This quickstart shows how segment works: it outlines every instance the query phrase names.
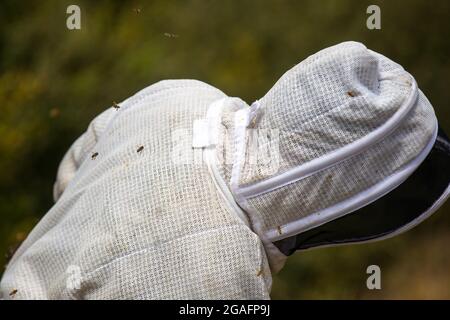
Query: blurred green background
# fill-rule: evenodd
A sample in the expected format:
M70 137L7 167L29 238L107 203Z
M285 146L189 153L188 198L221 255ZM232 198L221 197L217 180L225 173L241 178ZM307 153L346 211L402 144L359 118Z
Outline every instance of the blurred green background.
M348 40L356 40L402 64L413 75L434 106L443 127L450 133L450 58L450 1L351 1L347 0L311 1L95 1L22 1L2 0L0 6L0 251L0 266L5 265L7 257L52 205L52 188L58 164L66 150L96 114L158 80L170 78L192 78L201 80L218 87L231 96L239 96L250 102L262 96L286 70L320 49ZM289 259L284 270L274 277L272 297L277 299L334 298L450 298L450 202L430 219L406 234L378 243L321 249L298 253ZM380 265L382 273L382 290L369 291L366 287L366 267L371 264ZM66 7L77 3L81 8L82 30L69 31L66 27ZM368 4L378 4L381 8L382 30L367 30L366 25Z

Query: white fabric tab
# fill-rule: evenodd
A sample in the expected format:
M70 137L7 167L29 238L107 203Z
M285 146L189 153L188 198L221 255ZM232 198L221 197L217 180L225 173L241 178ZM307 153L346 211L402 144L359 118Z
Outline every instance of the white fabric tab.
M207 119L195 119L193 125L193 138L192 147L195 148L201 148L206 147L210 145L209 136L209 127Z
M225 99L225 97L214 102L209 106L207 111L206 118L194 120L193 127L193 148L204 148L212 146L217 144L218 136L218 128L220 121L220 117Z

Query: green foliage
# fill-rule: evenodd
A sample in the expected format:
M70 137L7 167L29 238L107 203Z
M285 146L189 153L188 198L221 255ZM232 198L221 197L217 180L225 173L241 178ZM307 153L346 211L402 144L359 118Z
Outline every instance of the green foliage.
M450 72L450 2L446 1L279 1L151 1L75 1L81 6L82 30L70 32L66 27L66 9L73 1L22 2L3 0L0 5L0 183L0 252L6 252L23 238L52 205L52 186L58 164L65 151L96 114L153 82L168 78L195 78L219 87L229 95L242 97L250 102L262 96L285 71L314 52L345 40L356 40L402 64L416 79L435 107L443 127L450 131L448 76ZM273 298L450 298L450 253L446 247L450 234L450 208L448 203L437 215L408 234L381 243L319 250L296 254L274 281ZM383 291L371 292L365 288L365 268L371 264L380 264L383 274ZM383 29L371 31L366 28L366 7L372 3L380 4ZM0 255L0 265L7 261Z

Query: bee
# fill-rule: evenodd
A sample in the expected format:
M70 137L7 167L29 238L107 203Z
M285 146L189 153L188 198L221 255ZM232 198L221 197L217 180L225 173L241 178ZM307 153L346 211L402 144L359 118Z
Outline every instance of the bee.
M257 271L256 276L258 276L258 277L264 274L264 273L263 269L261 269Z
M144 147L145 146L141 146L137 149L137 153L141 153L143 151Z
M96 152L91 155L91 159L93 160L98 156L98 152Z
M18 291L17 289L13 289L9 294L10 297L12 297L16 295Z
M277 226L277 230L280 236L282 233L282 231L281 226Z
M140 14L141 13L141 9L139 8L134 8L133 10L136 14Z
M355 97L356 94L354 92L350 91L349 92L348 90L347 95L351 97Z
M113 102L113 106L116 110L120 109L120 107L114 100Z

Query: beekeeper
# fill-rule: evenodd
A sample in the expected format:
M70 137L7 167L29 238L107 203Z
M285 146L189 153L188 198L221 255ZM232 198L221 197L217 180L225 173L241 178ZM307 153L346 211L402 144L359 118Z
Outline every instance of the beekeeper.
M311 56L284 74L265 96L250 106L240 99L229 97L216 88L196 80L170 80L158 82L100 114L68 151L60 165L54 190L56 203L29 235L9 263L0 285L3 299L269 299L272 274L280 270L287 256L302 249L386 238L404 231L421 222L443 204L449 193L450 169L450 142L440 130L431 104L419 89L414 78L399 65L355 42L344 42Z

